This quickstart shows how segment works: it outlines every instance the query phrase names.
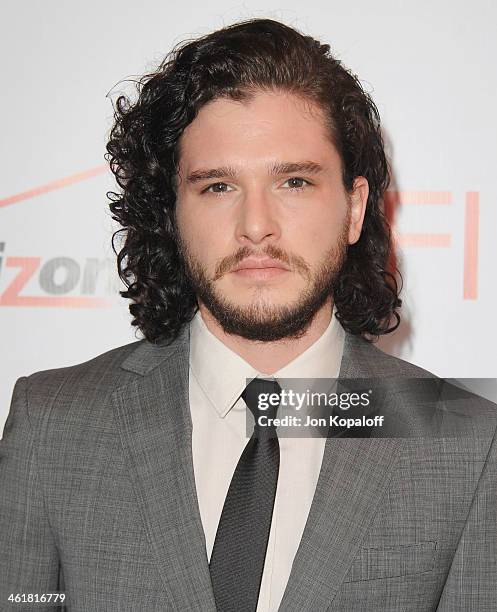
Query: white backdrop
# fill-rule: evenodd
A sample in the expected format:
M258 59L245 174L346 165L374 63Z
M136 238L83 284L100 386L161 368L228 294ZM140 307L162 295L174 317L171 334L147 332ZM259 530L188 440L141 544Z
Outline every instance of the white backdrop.
M281 20L331 44L333 52L358 75L379 108L393 161L394 181L391 190L401 269L404 277L404 323L396 333L380 341L380 347L445 377L496 377L495 284L495 229L497 225L495 167L497 88L495 74L497 4L487 1L448 0L408 2L388 0L280 2L183 2L173 8L172 2L117 0L98 2L4 0L0 59L3 83L1 100L2 134L0 200L0 295L2 382L0 389L0 432L6 418L15 379L36 371L75 364L117 346L136 340L125 300L118 296L119 284L110 239L113 228L105 192L115 186L103 158L113 110L107 94L119 81L150 71L176 43L242 19L261 16Z

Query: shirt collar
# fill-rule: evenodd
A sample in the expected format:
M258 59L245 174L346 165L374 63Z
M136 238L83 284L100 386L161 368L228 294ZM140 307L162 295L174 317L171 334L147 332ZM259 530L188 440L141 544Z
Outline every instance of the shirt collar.
M345 335L343 328L335 316L335 306L329 325L323 334L309 347L289 363L271 375L260 372L252 366L215 336L206 326L199 310L190 323L190 368L198 383L220 416L224 418L237 401L247 384L247 379L259 378L303 378L307 379L324 378L337 378L339 373Z

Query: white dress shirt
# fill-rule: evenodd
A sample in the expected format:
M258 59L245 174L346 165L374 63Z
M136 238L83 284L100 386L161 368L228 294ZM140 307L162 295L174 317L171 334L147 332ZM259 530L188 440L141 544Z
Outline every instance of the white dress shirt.
M291 362L271 375L259 372L210 332L198 311L190 324L189 398L193 429L192 448L196 487L200 513L206 540L207 553L210 558L221 513L232 476L242 452L248 440L246 425L246 404L240 396L247 384L246 380L257 377L278 379L283 378L338 378L343 349L344 331L333 311L329 326L315 342ZM280 468L270 533L258 603L257 612L275 612L279 607L308 516L321 466L326 438L314 437L281 437L280 442Z

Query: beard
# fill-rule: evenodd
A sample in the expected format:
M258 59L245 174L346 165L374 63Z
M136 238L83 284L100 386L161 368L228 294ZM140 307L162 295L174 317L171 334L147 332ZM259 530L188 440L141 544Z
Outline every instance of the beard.
M336 244L325 253L315 271L311 270L307 263L300 257L289 257L275 245L269 245L260 255L265 255L283 262L292 264L291 269L297 268L308 280L307 286L292 304L275 304L261 298L247 305L238 305L218 293L215 286L215 281L247 257L254 254L253 250L247 247L240 249L235 256L224 259L216 269L214 278L210 278L205 268L199 260L194 257L186 244L179 235L180 255L184 272L197 298L197 302L202 302L226 333L240 336L246 339L265 342L275 341L283 339L297 339L303 336L311 324L316 314L329 298L333 296L333 287L342 269L347 255L350 214L348 214Z

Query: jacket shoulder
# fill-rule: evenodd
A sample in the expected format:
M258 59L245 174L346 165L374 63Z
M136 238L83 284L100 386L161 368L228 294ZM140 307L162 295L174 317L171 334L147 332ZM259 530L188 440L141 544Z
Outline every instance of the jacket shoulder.
M102 369L106 369L119 367L122 361L124 361L128 355L145 342L145 340L138 340L110 349L87 360L71 365L37 371L29 375L29 377L41 378L44 376L51 376L59 374L64 375L69 375L74 372L85 372L98 371Z
M125 383L130 374L120 367L127 357L143 344L146 340L138 340L106 351L87 360L73 365L41 370L26 376L26 387L28 395L36 400L36 404L41 402L46 405L49 399L53 399L59 395L62 389L66 389L69 394L78 389L84 388L88 393L94 392L111 391L114 387Z
M396 357L385 352L374 343L368 341L361 336L346 333L343 359L344 363L343 369L350 373L353 376L368 376L382 378L386 377L419 378L438 378L437 375L419 366L398 357Z
M423 403L431 403L444 419L459 423L459 431L471 428L480 432L494 431L497 425L497 404L467 388L463 381L441 377L428 370L400 358L386 353L377 346L361 337L347 335L348 352L343 354L347 361L347 375L374 379L385 389L392 392L392 396L399 398L402 389L406 404L412 412L419 402L420 410L425 410Z

